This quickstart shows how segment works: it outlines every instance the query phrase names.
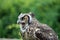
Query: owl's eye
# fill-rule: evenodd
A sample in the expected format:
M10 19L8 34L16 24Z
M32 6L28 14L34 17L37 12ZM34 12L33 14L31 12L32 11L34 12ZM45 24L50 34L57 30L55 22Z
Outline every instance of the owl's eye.
M20 18L20 20L23 20L23 18Z
M24 17L21 17L23 18L19 18L22 20L24 20Z
M23 20L28 19L28 16L24 15L26 16L20 18L20 20Z

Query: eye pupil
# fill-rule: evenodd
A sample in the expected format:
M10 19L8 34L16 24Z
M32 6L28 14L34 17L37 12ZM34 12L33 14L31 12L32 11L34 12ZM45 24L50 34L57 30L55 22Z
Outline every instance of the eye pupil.
M20 19L23 20L25 18L23 17Z

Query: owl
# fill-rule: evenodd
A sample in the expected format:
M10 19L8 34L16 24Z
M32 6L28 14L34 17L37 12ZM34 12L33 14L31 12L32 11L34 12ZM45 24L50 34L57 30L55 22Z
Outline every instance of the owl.
M27 13L21 13L18 17L17 23L20 25L20 29L22 36L23 40L58 40L58 37L54 30L46 24L41 23L36 19L34 14L31 12Z

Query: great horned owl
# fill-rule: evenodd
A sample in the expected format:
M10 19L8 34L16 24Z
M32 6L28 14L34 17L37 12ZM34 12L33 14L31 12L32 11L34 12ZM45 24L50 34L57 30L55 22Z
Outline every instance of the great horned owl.
M34 16L34 13L33 15L30 11L29 13L22 13L24 14L21 13L18 17L17 23L20 24L20 29L22 34L23 40L58 40L58 36L57 35L53 30L53 29L48 26L48 25L40 23Z

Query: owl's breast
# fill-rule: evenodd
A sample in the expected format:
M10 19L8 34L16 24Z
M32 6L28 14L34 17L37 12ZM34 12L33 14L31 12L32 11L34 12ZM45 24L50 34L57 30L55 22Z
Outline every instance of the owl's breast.
M35 40L34 33L34 29L32 28L31 28L27 29L27 30L23 35L23 39L26 40L24 39L29 40Z

